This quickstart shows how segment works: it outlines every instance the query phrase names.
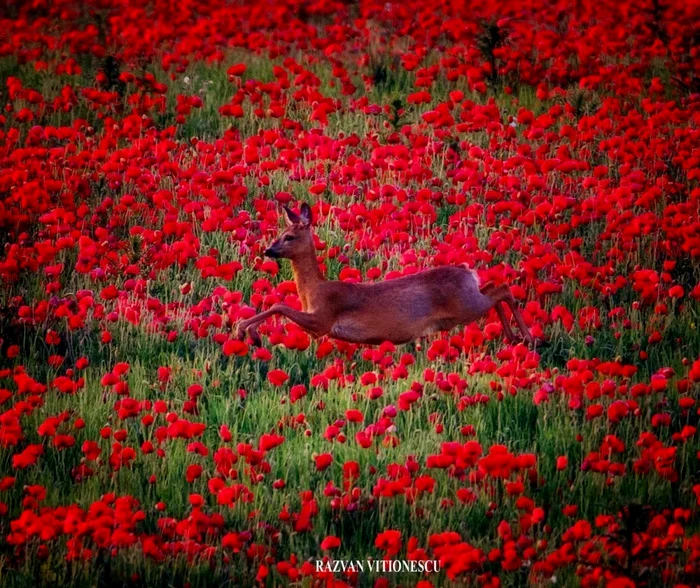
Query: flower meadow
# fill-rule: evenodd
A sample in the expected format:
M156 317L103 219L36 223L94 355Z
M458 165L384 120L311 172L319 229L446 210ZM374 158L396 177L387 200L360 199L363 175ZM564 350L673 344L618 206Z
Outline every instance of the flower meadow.
M208 1L32 0L10 2L0 15L0 578L2 586L479 586L698 586L700 581L700 48L698 4L677 0L601 1L413 0ZM261 348L235 338L236 324L279 302L301 308L288 262L265 259L262 252L283 227L281 204L297 209L303 201L313 206L317 258L327 278L353 282L391 279L435 266L467 264L485 280L509 285L533 334L548 347L506 342L495 310L478 322L403 345L362 346L311 336L279 317L260 326ZM335 560L439 562L440 572L330 571Z

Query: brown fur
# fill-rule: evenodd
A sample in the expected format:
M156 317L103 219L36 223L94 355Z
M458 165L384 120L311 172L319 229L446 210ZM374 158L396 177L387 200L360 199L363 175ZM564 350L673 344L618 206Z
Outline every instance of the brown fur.
M315 337L326 335L354 343L379 344L387 340L399 345L436 331L449 330L458 325L468 324L482 316L495 306L507 339L515 339L500 303L504 302L510 307L521 331L529 343L533 339L508 287L489 284L480 289L477 275L471 270L458 266L447 266L428 269L413 275L371 284L358 284L325 280L316 260L314 243L311 232L311 210L307 204L302 204L300 216L285 207L288 227L265 252L269 257L290 259L303 311L299 311L285 305L277 305L241 323L236 334L242 340L248 332L255 344L260 344L257 326L271 315L280 314L287 317Z

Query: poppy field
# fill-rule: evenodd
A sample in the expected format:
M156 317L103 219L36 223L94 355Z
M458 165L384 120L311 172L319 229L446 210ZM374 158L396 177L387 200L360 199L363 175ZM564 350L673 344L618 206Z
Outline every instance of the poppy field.
M0 584L4 586L418 586L572 586L621 588L700 585L700 21L697 4L683 1L339 0L294 1L32 0L9 2L0 12ZM354 282L389 280L431 267L466 264L485 282L508 284L534 337L546 346L506 340L495 310L474 323L404 344L357 345L326 337L314 339L287 319L271 318L259 327L262 345L236 337L236 325L277 303L302 308L288 261L262 255L284 228L283 204L297 211L304 202L313 210L316 254L326 278ZM331 570L326 564L346 560L439 562L439 571Z

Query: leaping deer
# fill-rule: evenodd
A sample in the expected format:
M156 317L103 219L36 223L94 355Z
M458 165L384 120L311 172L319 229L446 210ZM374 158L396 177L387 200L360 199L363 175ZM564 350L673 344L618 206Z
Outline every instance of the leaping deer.
M477 273L462 266L443 266L425 270L415 274L377 283L352 283L325 280L317 263L312 232L312 212L310 206L304 202L298 215L284 205L288 227L264 253L268 257L290 259L297 289L303 312L282 304L273 305L270 309L240 323L237 330L237 337L243 341L247 332L255 346L262 344L256 327L272 315L286 316L314 337L326 335L349 342L363 344L380 344L385 341L402 344L437 331L444 331L473 322L495 307L506 337L512 341L517 340L508 322L501 302L509 306L527 343L535 342L508 286L488 284L481 289Z

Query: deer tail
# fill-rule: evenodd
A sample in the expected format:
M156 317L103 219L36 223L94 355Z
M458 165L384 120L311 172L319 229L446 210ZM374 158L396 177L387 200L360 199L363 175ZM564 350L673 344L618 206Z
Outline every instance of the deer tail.
M462 263L462 265L470 274L473 278L475 282L478 289L481 289L481 279L478 273L475 269L470 268L468 264L466 263Z

